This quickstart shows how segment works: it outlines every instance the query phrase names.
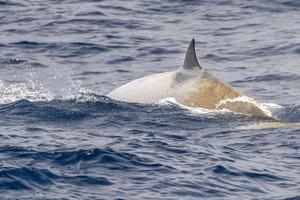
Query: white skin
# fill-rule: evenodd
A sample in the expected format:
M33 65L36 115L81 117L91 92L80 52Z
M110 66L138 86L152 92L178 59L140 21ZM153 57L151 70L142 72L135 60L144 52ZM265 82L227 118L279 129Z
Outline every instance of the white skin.
M114 90L110 93L107 96L113 99L127 102L148 103L156 103L160 100L164 98L177 96L177 98L184 96L187 91L190 91L197 86L195 82L201 78L202 74L199 69L195 70L188 70L180 69L175 71L160 73L155 74L134 80ZM182 76L181 80L175 81L176 77L179 77L178 74Z
M171 97L174 95L173 91L169 91L169 88L172 81L172 77L173 77L175 72L167 72L155 74L134 80L114 90L110 93L107 96L113 99L127 102L148 103L155 103L162 98Z

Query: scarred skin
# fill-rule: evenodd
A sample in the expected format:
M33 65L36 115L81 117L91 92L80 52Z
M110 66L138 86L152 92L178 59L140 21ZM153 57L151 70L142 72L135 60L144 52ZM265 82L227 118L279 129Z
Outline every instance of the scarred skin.
M179 100L182 104L191 107L201 107L209 109L226 109L238 113L257 116L264 117L269 117L262 110L253 103L238 101L232 102L228 101L223 103L222 101L230 99L234 99L239 97L246 96L242 92L236 89L225 83L218 80L211 75L206 72L204 72L200 81L199 82L199 88L191 91L186 94L182 101Z

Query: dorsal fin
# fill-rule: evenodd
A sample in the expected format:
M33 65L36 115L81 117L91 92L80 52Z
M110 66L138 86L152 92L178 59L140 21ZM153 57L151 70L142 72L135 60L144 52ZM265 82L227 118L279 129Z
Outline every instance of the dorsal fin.
M195 42L194 38L193 38L188 47L187 50L185 57L184 63L183 66L184 69L191 69L198 68L202 69L202 68L199 64L196 56L195 47Z

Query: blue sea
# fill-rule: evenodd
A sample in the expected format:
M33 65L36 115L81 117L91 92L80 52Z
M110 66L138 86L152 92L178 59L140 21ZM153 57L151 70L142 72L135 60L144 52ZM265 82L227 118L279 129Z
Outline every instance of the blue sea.
M115 101L105 96L110 91L134 79L156 73L175 70L182 66L186 49L191 39L195 37L197 54L201 66L220 79L239 89L265 106L276 119L287 122L300 123L300 1L295 0L133 0L27 0L0 0L0 199L42 200L47 199L137 199L189 199L271 199L300 200L300 129L295 127L260 129L239 129L263 120L224 111L202 112L197 109L183 107L171 101L147 105Z

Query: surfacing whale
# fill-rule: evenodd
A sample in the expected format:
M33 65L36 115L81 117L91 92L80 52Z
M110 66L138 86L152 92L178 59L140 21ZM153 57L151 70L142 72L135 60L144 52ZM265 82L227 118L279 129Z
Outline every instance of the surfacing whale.
M165 98L172 97L179 103L189 107L200 107L208 109L226 109L236 113L244 114L259 117L270 118L269 114L263 111L257 102L253 101L244 101L245 98L249 98L244 93L219 80L212 75L200 65L197 59L195 49L195 41L193 38L187 49L183 65L182 67L175 71L160 73L155 74L134 80L114 90L110 93L107 96L113 99L128 102L147 103L156 103L160 100Z

